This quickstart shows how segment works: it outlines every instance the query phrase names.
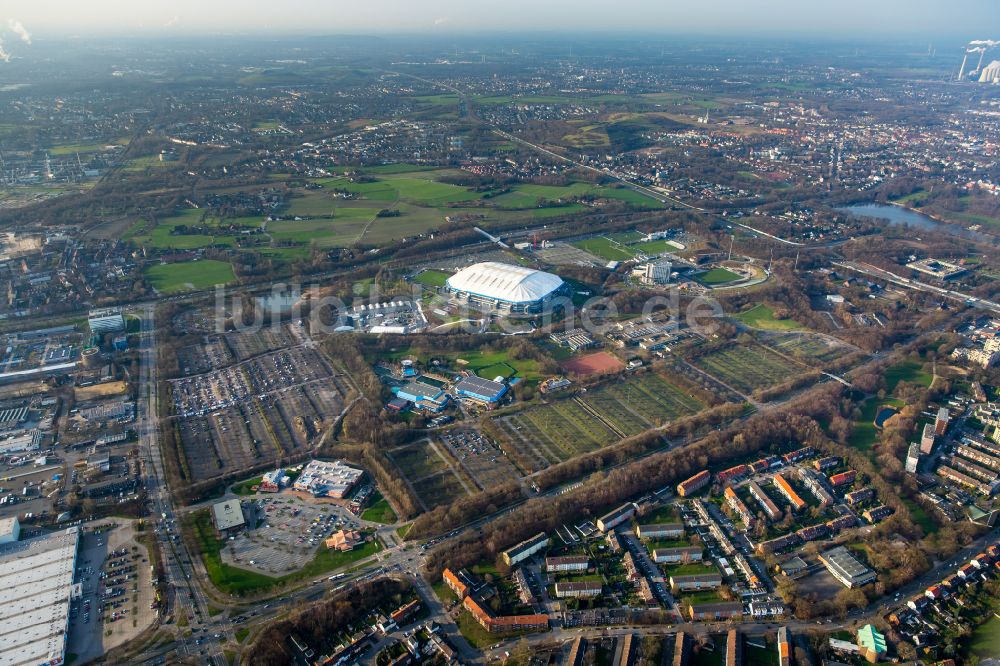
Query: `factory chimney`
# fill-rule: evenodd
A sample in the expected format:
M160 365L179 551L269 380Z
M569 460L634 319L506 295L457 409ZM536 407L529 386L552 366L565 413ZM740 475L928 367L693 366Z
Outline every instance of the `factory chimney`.
M963 77L967 59L967 52L963 57L962 65L961 65L957 80L961 81Z

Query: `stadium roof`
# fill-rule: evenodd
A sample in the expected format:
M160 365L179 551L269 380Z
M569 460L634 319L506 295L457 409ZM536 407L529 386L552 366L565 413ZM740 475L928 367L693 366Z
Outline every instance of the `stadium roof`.
M4 628L0 634L0 666L11 666L26 664L61 663L65 657L66 637L79 531L76 527L24 541L8 543L0 547L0 625Z
M563 282L558 276L548 273L527 268L495 262L483 262L466 267L448 279L446 283L451 290L471 293L479 296L516 303L540 301L562 286Z

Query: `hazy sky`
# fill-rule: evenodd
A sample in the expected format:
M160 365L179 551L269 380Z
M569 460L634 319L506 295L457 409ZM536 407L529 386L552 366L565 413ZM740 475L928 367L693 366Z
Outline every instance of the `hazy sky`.
M255 32L308 33L367 32L444 33L537 30L574 30L769 34L795 31L832 36L913 35L945 34L970 39L1000 37L995 34L983 34L985 28L1000 33L1000 0L362 0L1 0L0 27L6 29L10 19L20 21L36 38L72 34L184 34L208 32ZM6 30L7 40L17 36Z

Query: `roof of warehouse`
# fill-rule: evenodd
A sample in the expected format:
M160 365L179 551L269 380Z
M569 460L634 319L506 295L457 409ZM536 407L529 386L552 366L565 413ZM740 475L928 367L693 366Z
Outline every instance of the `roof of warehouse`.
M455 390L459 392L465 392L493 399L500 397L507 389L506 385L476 376L468 376L459 381L455 386Z
M556 275L528 268L495 262L483 262L469 266L447 279L446 285L453 290L472 293L484 297L513 302L530 302L542 300L563 285L563 281Z
M38 664L63 659L79 532L77 528L70 528L64 531L0 546L0 626L5 627L0 634L0 666L14 666L26 663Z

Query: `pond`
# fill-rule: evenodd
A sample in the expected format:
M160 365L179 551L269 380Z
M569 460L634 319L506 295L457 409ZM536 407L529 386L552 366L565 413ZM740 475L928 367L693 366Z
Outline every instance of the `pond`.
M990 243L996 243L998 239L988 234L968 229L959 225L938 221L922 213L900 206L880 204L857 204L849 206L836 208L836 210L860 217L870 217L887 220L891 225L907 225L915 228L932 230L975 241Z

